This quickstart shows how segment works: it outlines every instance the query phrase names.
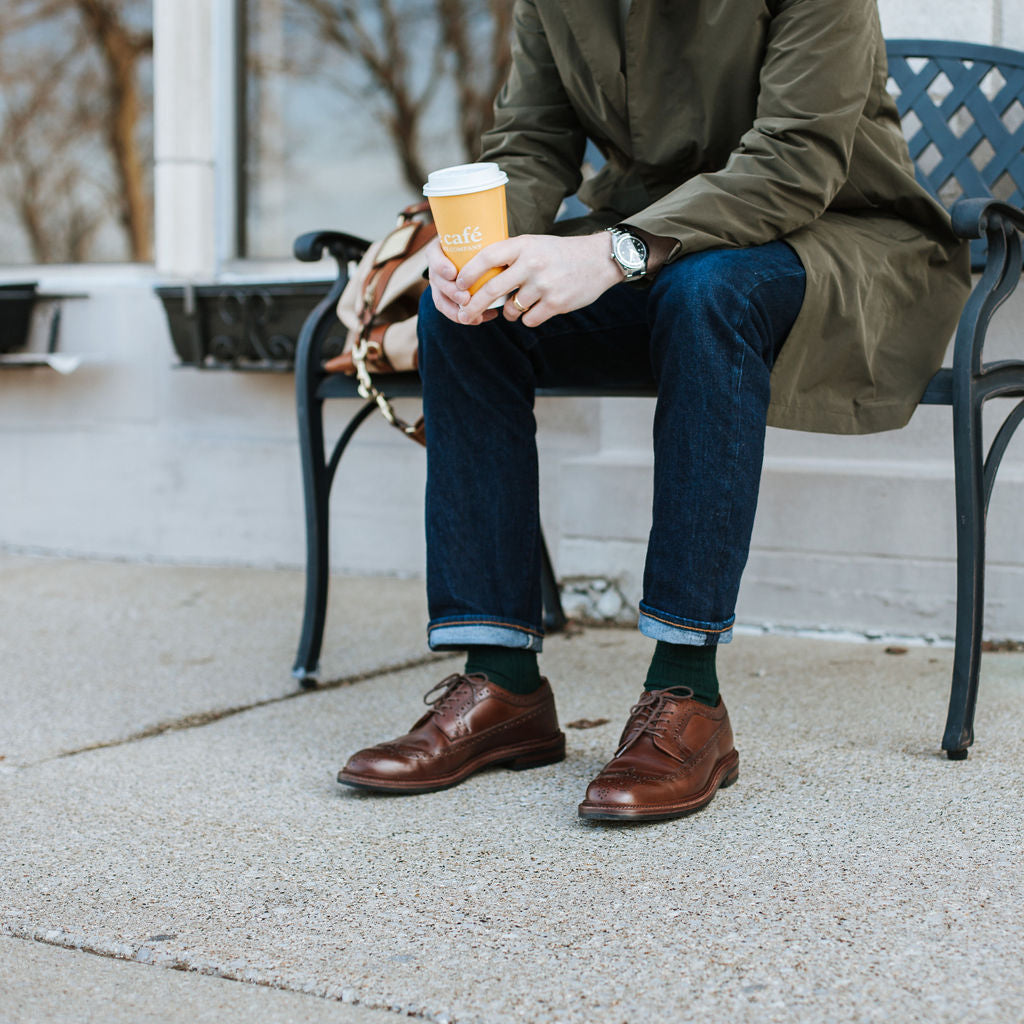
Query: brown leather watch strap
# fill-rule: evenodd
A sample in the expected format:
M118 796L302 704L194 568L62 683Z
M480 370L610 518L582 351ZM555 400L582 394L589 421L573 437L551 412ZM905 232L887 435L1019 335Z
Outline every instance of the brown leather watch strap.
M671 258L680 246L677 239L666 236L658 236L627 223L623 223L618 226L642 239L647 246L648 252L648 260L647 277L653 278L657 273Z

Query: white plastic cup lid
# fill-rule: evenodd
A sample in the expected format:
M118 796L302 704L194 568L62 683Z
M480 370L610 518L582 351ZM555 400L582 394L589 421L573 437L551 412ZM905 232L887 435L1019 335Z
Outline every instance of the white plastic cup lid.
M441 169L430 173L427 182L423 188L423 194L428 197L437 197L454 196L485 191L506 184L509 176L495 163L486 162L460 165Z

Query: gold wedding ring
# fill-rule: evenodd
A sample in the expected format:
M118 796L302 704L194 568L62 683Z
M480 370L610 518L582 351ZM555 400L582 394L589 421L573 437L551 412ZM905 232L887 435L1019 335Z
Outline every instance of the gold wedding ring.
M515 306L520 312L524 314L529 311L530 307L524 307L519 301L517 295L513 295L512 301Z

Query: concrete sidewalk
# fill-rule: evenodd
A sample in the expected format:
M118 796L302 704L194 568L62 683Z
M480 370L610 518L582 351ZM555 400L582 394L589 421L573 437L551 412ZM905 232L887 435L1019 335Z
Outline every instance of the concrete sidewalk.
M952 651L773 637L739 637L718 659L741 758L740 781L692 818L644 827L583 826L574 811L587 782L609 755L641 681L650 643L630 630L594 630L549 640L541 663L555 685L562 723L607 718L607 725L568 731L567 762L525 773L487 771L455 789L420 797L377 797L337 787L333 774L352 749L408 728L428 687L461 663L424 654L422 583L372 579L336 581L324 659L325 690L297 694L288 674L298 629L302 580L296 572L164 568L2 557L0 563L0 1022L264 1020L384 1024L403 1015L441 1022L808 1021L1018 1021L1024 1004L1021 770L1024 766L1024 654L989 654L984 662L976 745L966 763L950 763L938 752Z

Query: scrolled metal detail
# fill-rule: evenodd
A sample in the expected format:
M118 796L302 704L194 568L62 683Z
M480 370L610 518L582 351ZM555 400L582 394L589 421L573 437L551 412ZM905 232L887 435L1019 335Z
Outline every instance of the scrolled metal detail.
M242 354L239 349L239 338L221 333L212 337L209 344L209 357L215 363L233 364L237 362Z
M329 282L273 282L248 285L191 286L191 302L184 302L184 288L170 287L158 289L166 309L173 341L183 363L197 367L257 371L288 372L294 369L298 336L304 319L329 288ZM340 353L344 344L344 338L330 337L325 342L325 350Z
M270 361L277 363L294 363L296 347L296 338L284 334L275 333L267 340L267 351Z

